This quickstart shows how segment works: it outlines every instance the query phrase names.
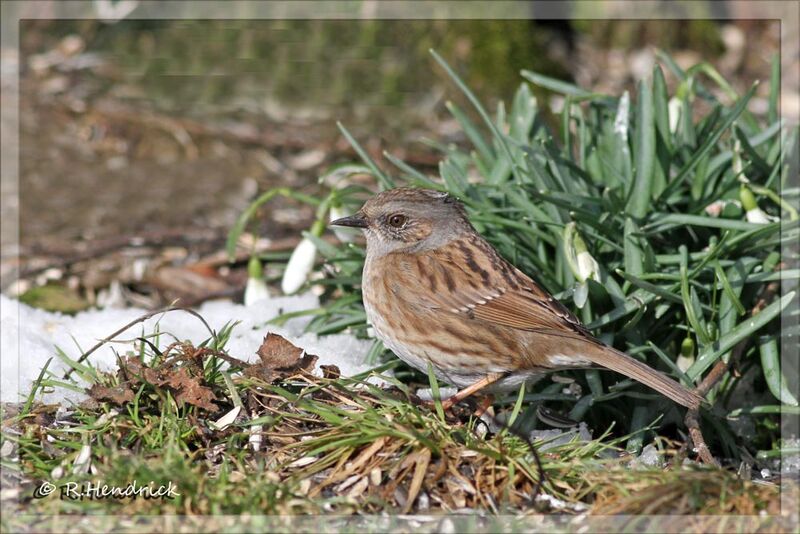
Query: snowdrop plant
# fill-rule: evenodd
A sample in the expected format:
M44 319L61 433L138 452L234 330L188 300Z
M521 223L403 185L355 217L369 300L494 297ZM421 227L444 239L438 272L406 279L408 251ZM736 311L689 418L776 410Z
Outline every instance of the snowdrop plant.
M546 105L539 106L528 83L522 83L508 108L502 103L488 111L444 59L432 54L473 107L478 121L451 102L448 109L463 128L463 144L442 146L442 160L436 173L424 172L385 152L386 165L380 166L343 126L339 127L381 189L407 185L443 190L461 199L474 227L519 269L536 276L538 282L566 305L579 309L580 319L595 335L689 384L697 384L716 366L738 357L748 377L728 371L708 396L716 409L703 415L715 424L715 448L732 458L748 454L779 454L775 430L781 413L797 413L797 402L781 393L780 348L784 342L779 319L782 312L797 307L797 292L768 293L776 280L797 279L796 258L781 257L781 244L797 238L800 227L795 209L779 195L789 175L780 164L796 145L798 130L789 128L777 115L779 69L775 67L770 84L770 113L763 118L748 112L748 102L757 90L756 83L739 95L705 63L685 70L664 53L649 80L642 80L629 96L601 94L530 71L522 71L524 80L566 102L554 121ZM349 330L366 337L368 327L359 292L364 250L356 243L318 242L318 248L330 266L322 283L327 289L307 329L322 335ZM573 417L601 427L614 419L617 432L636 432L665 413L656 400L650 402L629 384L608 385L612 378L592 370L580 373L587 384L579 400L562 400L560 408ZM745 411L759 429L758 437L736 435L743 427L730 426L725 416ZM758 208L754 197L771 199L762 206L768 217L786 215L781 224L748 221L744 213ZM772 392L744 405L734 389L746 386ZM740 140L741 169L733 167L732 140ZM754 202L737 206L741 183ZM535 396L549 393L543 381L530 392ZM672 93L663 69L669 70L678 87ZM694 102L703 104L704 113L698 115Z
M305 283L313 270L317 255L317 246L313 239L307 236L302 239L292 253L286 266L281 283L281 288L284 293L288 295L296 293ZM310 234L315 237L321 236L326 226L323 221L317 220L311 228Z
M244 305L249 306L259 301L269 299L269 294L267 286L263 276L263 271L261 262L256 256L252 256L249 261L248 266L248 278L244 295Z
M578 232L575 223L569 223L564 227L563 236L563 244L565 257L570 268L577 281L573 294L573 300L578 308L583 308L588 297L588 286L587 281L591 279L600 283L600 268L598 263L588 250L585 242Z
M768 224L778 219L774 218L766 214L758 205L752 192L743 184L740 188L740 200L745 213L746 220L751 223L758 224Z

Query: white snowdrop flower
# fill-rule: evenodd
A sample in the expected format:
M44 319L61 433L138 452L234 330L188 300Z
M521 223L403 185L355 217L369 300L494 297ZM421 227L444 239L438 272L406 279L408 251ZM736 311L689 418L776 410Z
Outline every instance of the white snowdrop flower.
M599 274L599 266L597 262L589 252L585 250L577 254L577 260L579 275L583 281L587 280L591 278L599 282L600 281Z
M668 103L668 114L669 128L670 132L674 134L677 130L682 110L682 105L681 100L676 97L672 97Z
M72 473L78 475L88 474L91 464L91 454L92 450L90 445L83 445L76 458L73 463Z
M266 283L263 278L263 273L260 260L255 256L250 259L248 266L248 278L244 295L244 302L245 306L250 306L255 303L269 298L269 293Z
M551 110L554 114L558 114L562 112L566 101L564 97L557 95L552 95L549 102Z
M759 208L754 208L746 212L746 220L751 223L758 224L768 224L772 222L777 219L768 215L762 210Z
M263 425L254 425L250 427L248 442L254 452L258 452L261 450L262 440Z
M628 127L629 115L630 99L628 91L625 91L619 101L617 112L614 123L614 132L619 135L623 142L627 142L628 136Z
M51 472L51 477L53 480L57 480L63 477L65 473L63 467L59 465L59 466L55 467Z
M248 278L244 296L244 304L250 307L253 303L268 299L269 295L266 283L261 279Z
M758 224L767 224L779 219L767 215L764 211L759 208L755 197L750 189L743 184L740 188L739 196L743 207L746 211L746 220L751 223Z
M282 279L281 286L282 291L287 295L292 294L298 291L306 281L312 270L315 262L317 250L316 245L308 238L304 238L294 250L288 262Z
M694 364L695 360L694 356L689 356L679 355L676 361L676 365L682 372L687 372L690 367Z
M578 282L582 284L590 278L600 282L600 271L598 263L589 252L584 241L578 231L575 223L572 222L565 225L563 233L563 249L569 266Z
M340 226L331 226L332 229L337 238L342 242L353 242L359 230ZM334 220L352 215L352 214L341 205L337 206L332 204L329 211L329 221L334 221Z

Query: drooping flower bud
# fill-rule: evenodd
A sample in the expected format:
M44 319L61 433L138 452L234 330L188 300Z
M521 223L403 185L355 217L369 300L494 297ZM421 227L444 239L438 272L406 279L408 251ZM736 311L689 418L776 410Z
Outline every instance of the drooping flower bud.
M73 463L72 473L75 475L86 475L90 470L92 462L92 449L90 445L83 445Z
M596 281L600 282L600 271L598 263L589 252L583 239L577 231L575 223L573 221L565 226L563 235L565 256L570 267L578 281L582 283L591 278Z
M680 354L676 362L677 367L685 373L693 364L695 360L695 343L693 339L690 335L687 335L681 343Z
M627 143L628 137L629 110L630 108L630 99L628 91L625 91L619 101L614 123L614 132L618 135L624 143Z
M263 272L261 262L256 256L252 256L249 261L248 266L248 278L244 295L244 305L249 306L258 301L269 299L269 294L267 286L263 276Z
M313 268L316 259L317 247L309 237L304 237L294 250L286 266L281 284L282 291L287 295L295 293L301 288L308 278ZM318 237L324 232L325 225L323 221L317 220L312 227L311 234Z
M677 97L672 97L668 103L668 116L669 128L670 132L674 134L677 130L682 110L682 104L681 100Z
M743 184L740 188L739 194L742 206L746 213L746 220L751 223L758 224L767 224L772 222L777 219L770 216L760 209L751 190L747 186Z
M599 266L597 262L594 258L588 251L585 250L577 254L578 270L579 274L583 281L591 278L599 282Z

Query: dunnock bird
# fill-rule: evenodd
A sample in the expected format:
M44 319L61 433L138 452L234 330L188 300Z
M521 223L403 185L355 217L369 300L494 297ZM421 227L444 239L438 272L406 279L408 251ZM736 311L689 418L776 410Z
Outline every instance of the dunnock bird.
M427 372L429 362L438 379L463 389L443 403L447 408L479 390L489 393L514 389L524 382L533 381L547 371L601 366L615 371L649 386L683 406L696 408L702 400L700 396L643 363L599 341L560 303L530 278L505 260L471 225L462 204L447 194L425 189L397 188L380 193L367 201L355 215L335 220L330 224L362 228L366 236L367 252L362 281L363 300L368 319L380 339L401 359L416 369Z

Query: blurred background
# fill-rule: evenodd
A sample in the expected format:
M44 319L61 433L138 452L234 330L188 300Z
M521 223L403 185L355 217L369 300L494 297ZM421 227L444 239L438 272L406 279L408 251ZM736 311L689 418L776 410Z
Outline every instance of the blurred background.
M433 175L440 157L435 145L466 142L444 105L449 100L472 109L428 54L431 47L451 63L490 110L513 95L523 68L576 83L587 89L617 95L651 73L659 49L670 53L681 67L708 60L741 94L756 80L769 81L771 58L780 51L780 22L765 20L716 20L723 15L746 19L757 6L725 2L696 2L692 20L590 20L571 2L560 3L564 20L536 20L536 4L530 6L531 20L245 20L190 20L136 20L138 2L94 2L101 20L22 19L19 29L20 115L20 239L19 256L2 258L4 272L16 268L26 282L14 290L19 294L53 279L65 278L87 305L95 303L95 292L122 278L139 293L159 296L133 302L151 306L188 288L171 288L158 277L126 272L137 258L149 258L145 271L156 273L155 264L173 266L217 251L236 217L258 192L280 184L315 193L320 175L333 164L358 159L335 125L340 120L379 163L384 150ZM264 209L260 233L288 247L313 218L313 209L281 200ZM797 113L796 81L785 75L782 107L793 115ZM757 116L767 112L766 82L750 104ZM536 93L541 108L557 112L562 103L545 93ZM242 287L245 275L233 273L220 291ZM607 13L611 19L625 4L613 3ZM362 13L369 16L376 3L362 2ZM671 90L677 81L666 72ZM784 63L797 62L797 57L783 57ZM125 250L135 239L137 251Z

